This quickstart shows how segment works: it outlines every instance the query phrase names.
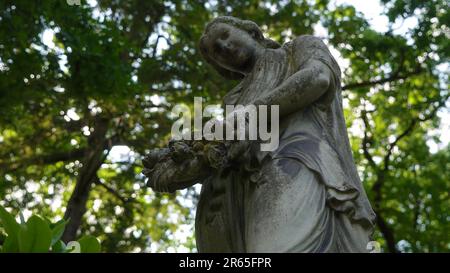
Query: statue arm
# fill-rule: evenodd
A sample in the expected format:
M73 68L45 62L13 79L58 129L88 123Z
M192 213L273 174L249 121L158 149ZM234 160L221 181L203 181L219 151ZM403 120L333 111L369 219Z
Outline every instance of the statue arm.
M329 67L320 61L314 59L310 59L307 64L277 87L263 96L255 99L253 104L258 105L279 105L280 113L280 117L299 110L313 103L326 93L329 89L332 82L332 73Z
M147 185L157 192L172 192L189 187L197 183L201 183L202 181L213 173L215 169L218 169L227 164L225 155L226 153L226 148L224 143L220 142L186 141L169 141L169 148L155 149L150 151L143 160L144 169L143 174L148 178Z

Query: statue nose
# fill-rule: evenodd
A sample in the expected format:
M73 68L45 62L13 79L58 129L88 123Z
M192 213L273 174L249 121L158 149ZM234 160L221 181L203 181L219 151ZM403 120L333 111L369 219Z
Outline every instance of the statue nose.
M231 44L227 41L219 40L218 43L219 48L223 51L230 51L231 47Z

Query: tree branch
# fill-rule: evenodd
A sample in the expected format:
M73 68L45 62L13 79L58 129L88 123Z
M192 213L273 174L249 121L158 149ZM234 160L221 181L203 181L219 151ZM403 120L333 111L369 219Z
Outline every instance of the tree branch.
M156 57L156 53L157 49L160 39L161 38L163 37L161 34L157 36L155 43L152 49L152 58L155 58Z
M405 79L412 76L422 73L422 68L421 70L420 67L413 71L400 76L398 72L397 72L393 74L389 77L377 80L373 80L365 81L357 83L350 83L341 87L342 90L346 90L358 88L362 87L366 87L385 83Z
M104 188L105 189L114 196L119 199L122 203L126 204L132 201L134 201L134 199L124 197L114 189L101 181L97 175L94 182L94 183Z
M362 147L364 156L368 161L370 166L375 170L379 170L377 165L374 161L372 156L369 151L370 142L374 140L370 139L369 140L368 131L370 130L370 126L367 115L367 111L365 109L361 111L361 117L363 121L365 129L364 130L364 134L362 143Z
M423 122L429 120L431 120L435 115L441 106L445 105L447 98L448 100L448 95L446 98L439 102L439 103L429 114L421 118L420 116L412 120L411 121L407 128L401 133L388 145L388 149L387 153L384 158L384 170L387 170L389 166L390 162L390 157L392 154L394 148L400 140L412 133L412 132L414 128L419 122Z
M84 156L86 150L85 148L77 149L65 152L58 152L51 154L43 155L39 155L19 160L7 162L0 162L0 168L9 171L14 171L25 165L42 165L53 164L60 161L66 161L80 159Z

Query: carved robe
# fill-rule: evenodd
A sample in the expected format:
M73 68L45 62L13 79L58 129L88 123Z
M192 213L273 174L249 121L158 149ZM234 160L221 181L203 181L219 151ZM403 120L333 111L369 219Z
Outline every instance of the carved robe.
M280 119L280 145L274 152L262 152L258 150L259 145L251 145L247 154L247 163L253 160L255 164L245 164L241 166L223 170L219 174L204 180L197 210L196 225L197 245L199 252L367 252L366 247L370 239L375 215L368 201L357 172L352 156L343 115L339 67L324 43L316 37L305 35L285 44L279 49L266 49L265 53L258 59L253 69L224 99L225 104L249 104L256 98L272 90L302 68L312 59L318 60L327 66L333 74L330 86L321 98L309 105Z

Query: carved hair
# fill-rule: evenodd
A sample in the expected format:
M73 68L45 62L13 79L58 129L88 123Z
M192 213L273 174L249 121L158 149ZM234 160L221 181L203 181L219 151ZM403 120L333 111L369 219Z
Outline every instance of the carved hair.
M219 16L212 20L206 27L204 33L200 39L199 47L202 55L205 60L211 65L224 77L230 79L242 79L243 75L240 73L228 70L222 67L213 60L208 54L205 43L206 38L211 29L216 25L220 23L226 24L244 31L248 33L261 45L266 48L279 48L281 45L271 39L265 38L261 30L257 24L253 22L248 20L244 20L229 16Z

